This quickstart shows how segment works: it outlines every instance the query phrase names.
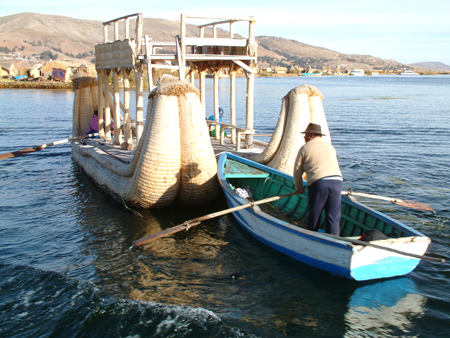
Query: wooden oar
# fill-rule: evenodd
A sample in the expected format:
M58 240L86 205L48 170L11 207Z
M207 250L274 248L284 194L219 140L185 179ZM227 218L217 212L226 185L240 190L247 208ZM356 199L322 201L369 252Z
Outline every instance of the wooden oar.
M342 237L329 234L323 234L325 235L333 238L339 240L352 243L353 244L361 245L375 248L392 252L399 254L416 258L430 261L439 262L446 262L446 260L445 259L430 257L431 256L419 255L402 251L384 246L373 244L372 243L359 240Z
M45 149L47 147L61 144L93 136L97 136L98 134L96 133L94 134L89 134L78 137L61 140L50 143L37 146L30 148L23 149L13 152L6 153L0 154L0 160L6 159L9 158L21 156L30 153Z
M247 204L224 210L206 215L201 217L186 221L182 224L176 226L143 238L133 242L133 247L136 247L142 245L160 238L168 236L172 234L183 230L188 229L199 224L203 221L227 214L232 212L250 207L254 205L262 204L274 201L300 193L294 192L288 194L277 196L272 197L257 201Z
M405 207L418 209L428 211L434 211L433 209L430 205L423 203L406 200L398 199L393 198L374 195L363 193L354 192L350 190L348 191L342 191L342 195L353 196L358 196L375 199L387 201L400 205Z

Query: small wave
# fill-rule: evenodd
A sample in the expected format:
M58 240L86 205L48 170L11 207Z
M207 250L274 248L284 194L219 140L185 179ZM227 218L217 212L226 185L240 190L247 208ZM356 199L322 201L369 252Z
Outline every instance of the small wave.
M102 293L95 284L73 279L59 273L40 270L32 267L11 265L0 265L0 332L2 337L40 337L44 336L73 337L195 337L203 336L214 337L254 337L253 335L227 325L214 313L206 309L167 305L158 303L112 298Z

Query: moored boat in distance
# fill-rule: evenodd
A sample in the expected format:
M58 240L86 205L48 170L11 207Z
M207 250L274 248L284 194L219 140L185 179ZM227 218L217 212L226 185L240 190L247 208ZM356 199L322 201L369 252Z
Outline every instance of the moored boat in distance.
M401 75L418 75L418 74L411 70L406 70L403 72L399 74Z
M412 271L420 261L419 257L425 253L431 240L419 232L406 225L349 198L342 196L342 213L340 223L340 237L330 235L320 231L316 232L307 230L305 220L307 212L307 193L299 195L294 195L269 203L238 210L233 213L238 223L258 240L279 251L299 261L340 276L360 281L404 275ZM219 158L218 175L220 183L230 208L271 197L295 192L295 187L292 176L256 162L224 152ZM377 230L388 238L369 242L367 247L357 240L368 231L373 229ZM324 229L324 216L322 216L320 229ZM398 250L406 254L399 254Z
M348 74L351 76L364 76L365 74L364 70L360 69L354 69Z
M314 72L310 73L308 72L306 73L300 73L301 76L322 76L322 72Z

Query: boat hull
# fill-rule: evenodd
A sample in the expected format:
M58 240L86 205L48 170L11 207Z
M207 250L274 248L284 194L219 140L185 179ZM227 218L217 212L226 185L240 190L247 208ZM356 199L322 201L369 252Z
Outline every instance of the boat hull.
M360 281L404 275L412 271L421 260L371 247L357 245L333 238L324 233L310 231L270 215L256 207L250 207L232 213L239 224L254 237L263 243L301 262L343 277ZM383 245L390 248L421 255L425 252L429 244L429 239L405 225L407 231L412 230L412 236L403 240L379 241L375 244ZM230 186L222 169L229 158L247 163L254 162L239 158L231 154L222 154L219 160L219 179L228 203L231 208L249 203L248 201L238 196ZM269 170L279 176L293 180L287 175L257 163L251 163L262 170ZM280 192L279 194L290 193L289 188ZM365 207L357 203L349 202L360 208ZM366 207L368 212L370 208Z

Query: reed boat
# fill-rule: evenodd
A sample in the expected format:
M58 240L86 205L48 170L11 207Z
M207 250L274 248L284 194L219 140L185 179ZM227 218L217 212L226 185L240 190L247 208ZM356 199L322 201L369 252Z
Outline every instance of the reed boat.
M233 212L234 217L243 228L261 242L299 261L334 274L350 279L360 281L404 275L414 270L420 261L420 257L426 252L431 240L419 232L408 226L345 196L342 197L342 214L340 222L340 237L324 233L324 214L321 220L321 229L317 232L307 230L305 220L307 212L307 193L305 188L305 194L290 196L270 203L257 205ZM220 156L218 164L218 175L220 184L230 208L236 207L274 196L292 193L295 189L293 176L262 164L229 153L225 153ZM387 236L387 239L371 241L372 246L356 244L362 235L373 228ZM406 254L398 254L395 250Z
M144 18L141 13L136 13L102 23L104 42L95 46L95 71L92 75L88 68L73 78L75 91L72 134L75 140L72 144L72 158L97 185L121 202L144 208L157 208L169 206L176 198L186 204L202 204L211 201L220 189L216 178L217 163L205 116L205 80L207 72L212 72L214 77L214 112L215 142L225 146L220 127L230 127L233 141L227 151L234 147L238 152L241 146L241 136L245 138L245 148L253 146L253 93L254 71L256 67L256 44L254 30L255 19L223 19L198 26L198 36L187 35L186 22L190 17L182 13L180 23L180 34L175 37L174 42L158 42L143 33ZM219 123L218 81L222 68L226 68L233 88L230 93L234 100L236 73L247 73L246 127L235 126L236 112L234 104L230 108L231 123ZM234 37L232 25L240 20L249 23L249 38ZM218 37L216 33L216 25L230 25L229 37ZM130 78L134 72L136 84L136 103L130 101ZM87 130L96 130L91 123L98 123L98 139L87 138ZM144 81L145 77L149 88L146 114L144 114ZM136 25L134 37L130 35L130 23L132 19ZM198 72L199 88L195 87L194 72ZM124 26L125 34L119 34L119 24ZM163 54L158 51L163 48L174 51ZM162 76L162 70L172 74ZM202 18L209 20L218 18Z

